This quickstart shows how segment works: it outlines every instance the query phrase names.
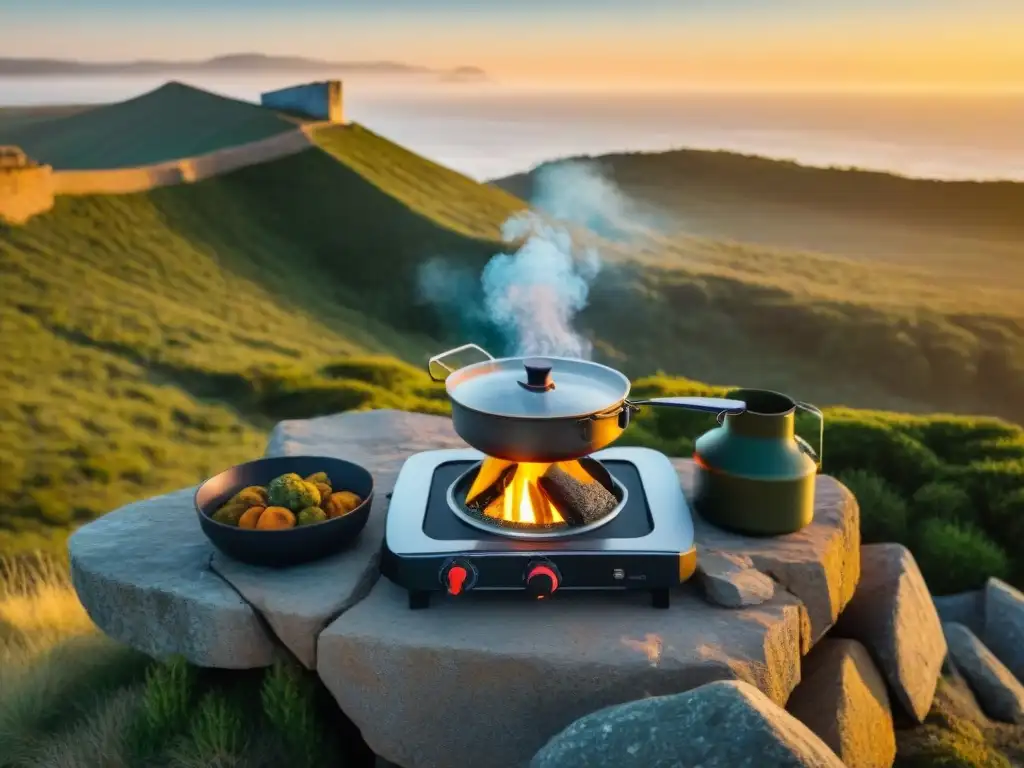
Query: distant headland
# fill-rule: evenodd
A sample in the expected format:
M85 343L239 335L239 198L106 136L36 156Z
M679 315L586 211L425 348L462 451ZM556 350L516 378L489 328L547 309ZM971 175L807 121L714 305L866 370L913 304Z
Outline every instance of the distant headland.
M438 75L447 80L478 80L487 78L485 71L475 66L460 66L450 69L439 69L393 61L333 61L294 56L277 56L254 53L238 53L219 56L203 60L144 60L112 62L83 61L67 59L32 58L0 58L0 77L35 76L73 76L177 74L183 73L232 74L277 72L319 74L379 74L402 75L429 74Z

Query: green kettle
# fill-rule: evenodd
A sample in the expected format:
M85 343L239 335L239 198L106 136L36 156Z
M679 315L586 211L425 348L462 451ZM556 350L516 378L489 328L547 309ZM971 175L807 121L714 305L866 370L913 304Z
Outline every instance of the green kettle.
M824 426L823 415L816 406L796 401L783 394L765 390L743 389L730 392L728 398L746 402L746 410L736 413L724 413L719 416L719 426L696 439L694 457L697 467L697 478L693 501L695 510L710 523L742 534L763 536L788 534L800 530L813 520L816 476L821 467ZM798 408L816 416L819 421L819 445L817 451L795 432L795 413Z

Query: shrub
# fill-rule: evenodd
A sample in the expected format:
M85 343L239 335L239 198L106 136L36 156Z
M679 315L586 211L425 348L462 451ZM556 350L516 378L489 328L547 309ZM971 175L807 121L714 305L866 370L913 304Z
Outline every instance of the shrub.
M277 663L266 672L261 692L261 701L264 715L282 739L300 768L312 768L321 764L323 748L323 737L318 726L315 699L315 686L302 670L293 665Z
M188 723L197 684L197 671L182 658L176 657L150 668L147 672L141 710L134 726L131 740L136 750L143 755L153 755L167 743L183 732Z
M1006 553L980 530L969 523L960 523L934 518L923 522L916 534L915 558L929 587L933 594L947 594L981 587L989 577L1007 578L1010 571L1010 564Z
M178 750L185 763L190 756L197 765L201 759L211 762L229 761L239 756L245 747L245 722L243 714L239 707L222 692L214 690L204 695L192 717L184 743Z
M838 478L856 497L860 509L862 542L867 543L894 542L908 544L908 511L906 503L894 489L883 479L870 471L859 469L852 469L839 473Z
M871 471L905 494L910 495L922 485L938 476L942 465L936 454L906 433L878 418L842 416L825 417L825 457L829 473L833 474L849 469L862 469Z
M1024 486L1016 491L1002 497L995 502L990 517L990 529L1000 532L1000 540L1014 543L1013 553L1019 553L1024 547ZM1018 585L1024 576L1024 559L1019 559L1014 564Z
M936 519L954 522L974 522L974 506L969 494L959 486L946 482L932 482L924 485L915 492L911 500L912 518L914 522Z

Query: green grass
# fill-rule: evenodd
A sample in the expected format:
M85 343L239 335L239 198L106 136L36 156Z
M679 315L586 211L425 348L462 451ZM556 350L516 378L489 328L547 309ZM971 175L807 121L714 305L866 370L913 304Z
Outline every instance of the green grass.
M193 483L207 473L258 453L271 420L299 408L285 385L296 366L303 375L340 356L383 353L420 359L436 347L418 309L401 301L413 290L411 268L425 246L479 263L494 251L494 244L465 237L422 217L318 149L196 185L118 197L62 198L53 212L22 227L0 228L0 291L11 300L0 305L0 338L4 339L5 360L0 383L0 551L13 547L11 539L46 547L54 530L91 518L133 498ZM337 409L367 403L366 391L325 377L315 397ZM398 391L384 400L401 402ZM395 276L381 285L380 273Z
M992 722L982 712L968 686L957 674L940 678L932 708L922 726L897 728L897 757L893 768L1011 768L1024 760L1024 726Z
M6 120L0 113L0 144L19 145L34 159L60 169L95 169L118 168L157 163L205 153L266 138L294 129L301 121L255 105L221 96L175 82L170 82L152 91L126 101L68 114L56 114L40 120L40 113L12 113Z

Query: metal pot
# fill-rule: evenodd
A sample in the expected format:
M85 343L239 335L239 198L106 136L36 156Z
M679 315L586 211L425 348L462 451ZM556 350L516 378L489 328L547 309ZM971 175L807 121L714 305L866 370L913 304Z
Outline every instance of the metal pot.
M427 367L433 381L444 381L452 406L453 425L459 436L474 448L490 456L516 462L553 462L577 459L606 447L619 438L642 405L674 407L720 414L742 412L746 406L742 400L695 397L660 398L629 401L630 380L619 371L594 362L558 357L514 357L497 359L476 344L466 344L430 358ZM471 349L487 359L455 370L444 364L444 359ZM436 375L436 368L444 369L445 375Z

